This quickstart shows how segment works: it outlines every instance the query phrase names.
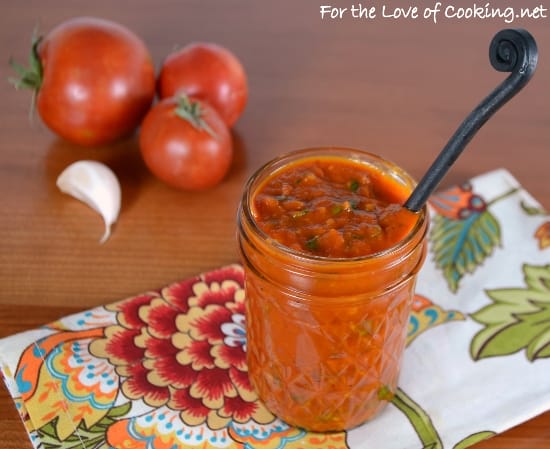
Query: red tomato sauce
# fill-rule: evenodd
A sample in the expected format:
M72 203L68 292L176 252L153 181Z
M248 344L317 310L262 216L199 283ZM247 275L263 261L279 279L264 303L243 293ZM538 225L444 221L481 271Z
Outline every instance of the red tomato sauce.
M366 155L354 150L311 149L308 156L303 152L289 156L264 167L245 190L239 221L239 244L246 274L247 363L251 382L267 408L287 423L315 431L335 431L352 428L375 416L391 399L397 387L416 275L425 257L428 221L424 210L415 215L402 207L414 187L414 180L396 166L373 155Z
M388 249L404 238L409 233L417 219L416 215L401 207L410 193L408 188L384 173L364 164L340 158L323 157L301 160L274 173L258 190L253 199L253 211L256 223L263 232L283 245L294 250L317 256L333 258L351 258L365 256Z

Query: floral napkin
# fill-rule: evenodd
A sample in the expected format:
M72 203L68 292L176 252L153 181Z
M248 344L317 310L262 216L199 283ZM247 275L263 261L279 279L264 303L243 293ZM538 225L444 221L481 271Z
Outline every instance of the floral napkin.
M123 448L146 449L206 448L433 449L462 449L531 418L550 408L550 217L506 170L496 170L434 196L430 203L432 219L429 237L429 255L419 278L408 333L408 342L399 389L389 398L390 403L378 418L350 431L326 434L312 433L289 426L272 416L258 400L247 378L243 272L239 265L227 266L122 301L69 316L41 328L0 339L1 372L35 448Z

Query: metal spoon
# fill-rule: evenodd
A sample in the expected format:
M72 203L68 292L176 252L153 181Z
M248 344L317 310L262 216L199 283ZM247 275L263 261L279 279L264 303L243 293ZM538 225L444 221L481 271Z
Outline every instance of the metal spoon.
M513 72L468 115L420 181L406 202L404 207L413 212L417 212L422 208L441 180L475 134L496 111L515 95L526 85L533 75L538 61L538 54L536 42L530 33L522 29L504 29L495 35L490 45L489 54L491 65L499 72Z

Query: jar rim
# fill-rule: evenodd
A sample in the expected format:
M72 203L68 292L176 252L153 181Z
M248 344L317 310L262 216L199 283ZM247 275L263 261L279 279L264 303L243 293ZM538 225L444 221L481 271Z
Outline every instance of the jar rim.
M405 180L413 189L416 185L416 180L403 169L394 163L374 153L359 149L347 147L327 146L323 147L312 147L295 150L281 154L260 166L250 177L245 185L240 205L241 212L254 232L271 245L283 253L293 257L296 261L332 264L352 264L386 257L390 257L409 245L423 228L425 234L427 230L426 222L428 213L426 204L416 214L418 218L406 237L387 248L365 255L353 257L331 257L317 255L293 249L279 242L271 237L259 227L252 213L252 199L255 192L254 186L263 176L283 167L287 162L310 158L316 156L335 156L344 157L342 152L357 156L347 158L362 163L381 164L393 174L398 175L400 179Z

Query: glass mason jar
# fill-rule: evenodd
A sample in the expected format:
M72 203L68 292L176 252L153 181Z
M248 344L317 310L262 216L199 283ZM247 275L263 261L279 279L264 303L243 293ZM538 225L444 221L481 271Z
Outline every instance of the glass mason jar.
M399 167L375 155L358 150L338 148L314 148L286 154L264 165L249 180L244 190L238 215L238 240L241 258L245 272L247 343L247 360L250 379L260 398L270 411L288 424L314 431L336 431L352 428L375 416L388 401L396 389L405 342L416 277L425 257L428 220L426 208L422 209L407 236L391 247L370 255L351 258L335 258L310 255L287 247L271 238L260 229L255 219L254 198L257 191L274 173L304 158L321 157L345 158L363 165L368 172L376 171L408 195L415 186L415 181Z

